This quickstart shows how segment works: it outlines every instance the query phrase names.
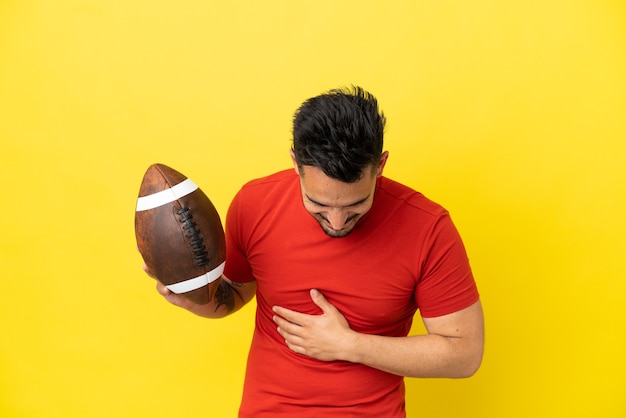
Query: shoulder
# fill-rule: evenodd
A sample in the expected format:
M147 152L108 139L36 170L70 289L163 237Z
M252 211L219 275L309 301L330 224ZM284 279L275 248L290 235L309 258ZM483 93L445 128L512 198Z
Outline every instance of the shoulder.
M257 212L263 207L268 206L275 206L277 203L285 200L285 196L292 196L292 193L299 188L299 178L293 169L286 169L264 177L251 180L244 184L235 196L231 203L231 207L250 208Z
M428 198L421 193L403 184L386 177L381 177L378 182L377 189L378 196L380 201L387 206L395 207L420 214L424 216L437 218L448 213L444 207Z
M264 177L251 180L242 186L241 192L250 193L265 193L274 189L279 189L289 184L298 182L298 177L293 169L286 169Z

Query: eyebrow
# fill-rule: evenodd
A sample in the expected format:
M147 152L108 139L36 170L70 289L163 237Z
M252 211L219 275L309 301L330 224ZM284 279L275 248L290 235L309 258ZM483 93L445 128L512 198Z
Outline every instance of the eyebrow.
M364 198L347 205L341 206L344 207L350 207L357 206L363 203L369 199L371 195L369 195ZM323 207L328 207L330 206L312 199L308 194L305 193L305 196L308 200L316 205Z

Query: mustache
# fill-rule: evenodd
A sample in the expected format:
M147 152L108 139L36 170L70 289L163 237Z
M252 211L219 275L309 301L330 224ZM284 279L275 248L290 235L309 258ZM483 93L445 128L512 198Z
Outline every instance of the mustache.
M360 215L358 214L353 214L346 218L346 219L343 224L347 224ZM320 213L315 214L321 219L325 221L330 223L330 222L327 217Z

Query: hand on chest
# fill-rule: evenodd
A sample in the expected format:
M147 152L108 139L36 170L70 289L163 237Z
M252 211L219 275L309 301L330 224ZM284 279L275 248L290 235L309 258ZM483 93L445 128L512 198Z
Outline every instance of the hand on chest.
M279 305L305 314L321 314L320 309L311 301L310 290L317 289L344 315L353 329L360 332L383 334L397 332L398 328L404 328L415 312L414 291L416 283L415 276L410 267L395 259L393 246L389 246L385 249L375 245L353 245L347 237L316 244L312 247L300 246L294 241L279 251L251 256L250 261L257 281L258 291L270 306ZM282 254L281 258L275 255Z

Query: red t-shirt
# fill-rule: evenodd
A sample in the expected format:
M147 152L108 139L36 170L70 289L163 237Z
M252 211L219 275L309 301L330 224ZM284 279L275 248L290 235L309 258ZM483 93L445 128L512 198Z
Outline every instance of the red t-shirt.
M363 333L401 337L408 335L417 308L423 317L436 317L463 309L478 300L478 294L462 241L446 210L413 190L384 177L378 179L373 205L369 212L361 218L348 237L333 238L325 234L315 219L305 210L302 202L299 179L294 170L287 170L246 184L235 198L229 209L226 224L227 255L225 275L235 282L257 281L257 302L256 325L249 354L240 417L310 417L333 416L405 417L403 378L362 365L342 361L322 362L290 351L276 329L271 308L278 305L307 314L322 314L308 293L313 288L318 289L345 317L353 330Z

